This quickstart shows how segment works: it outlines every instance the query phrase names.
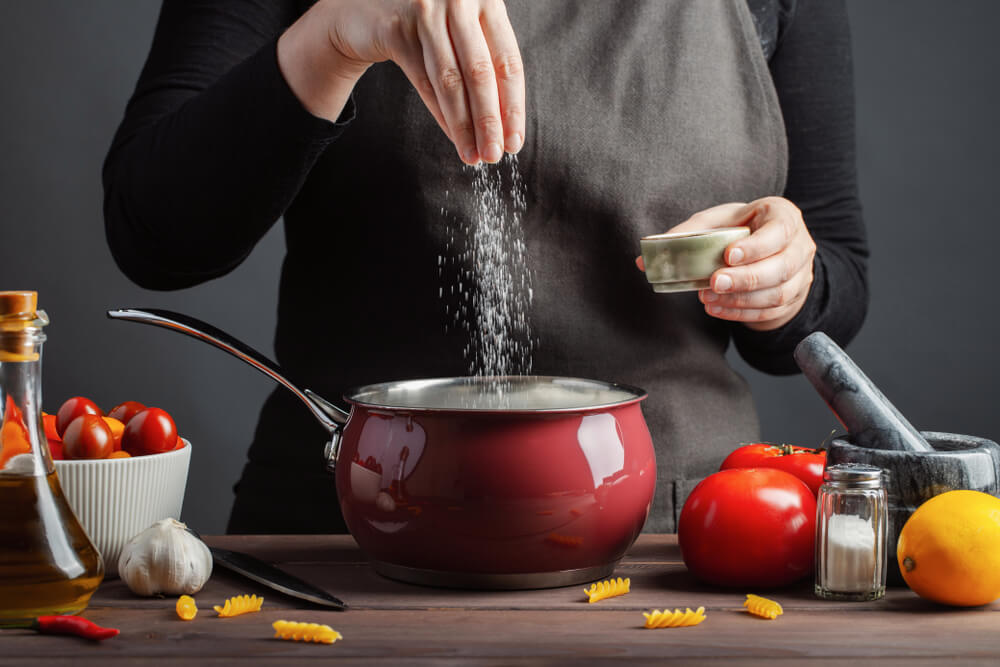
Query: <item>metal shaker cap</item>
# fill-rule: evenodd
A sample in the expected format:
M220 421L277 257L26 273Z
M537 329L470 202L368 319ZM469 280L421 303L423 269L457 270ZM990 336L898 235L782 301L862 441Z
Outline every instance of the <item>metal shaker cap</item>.
M866 464L854 463L842 463L829 466L824 470L823 481L846 486L870 488L881 486L883 477L883 469Z

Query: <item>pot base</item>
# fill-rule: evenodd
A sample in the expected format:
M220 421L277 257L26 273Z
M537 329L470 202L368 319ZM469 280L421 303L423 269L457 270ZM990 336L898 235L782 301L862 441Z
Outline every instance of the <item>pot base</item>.
M447 588L498 590L536 589L561 587L597 581L610 577L617 565L617 561L603 565L569 570L529 573L489 573L451 572L407 567L379 561L372 561L372 565L377 573L388 578L415 584Z

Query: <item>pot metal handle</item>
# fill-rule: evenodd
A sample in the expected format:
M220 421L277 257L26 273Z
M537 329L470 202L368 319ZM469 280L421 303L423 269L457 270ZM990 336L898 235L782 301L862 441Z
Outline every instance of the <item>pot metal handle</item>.
M332 471L335 466L341 438L341 426L348 421L348 413L308 389L302 390L283 375L277 364L249 346L217 328L193 317L167 310L125 308L107 311L107 316L111 319L131 321L157 326L179 332L219 348L252 366L286 388L303 401L315 417L330 433L331 439L326 448L327 468Z

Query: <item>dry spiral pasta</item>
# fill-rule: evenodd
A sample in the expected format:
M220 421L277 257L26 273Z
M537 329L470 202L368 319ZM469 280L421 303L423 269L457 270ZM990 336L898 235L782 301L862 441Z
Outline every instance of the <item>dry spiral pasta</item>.
M589 589L584 589L585 594L588 596L588 602L593 603L607 598L624 595L630 592L630 578L622 579L620 577L616 579L606 580L602 582L593 583Z
M756 616L767 619L772 620L783 614L783 609L779 603L753 594L748 594L746 599L744 605L748 612Z
M181 595L176 602L175 609L179 618L186 621L193 620L197 613L198 609L195 601L190 595Z
M223 606L215 605L214 608L219 617L232 617L247 613L260 611L264 598L253 595L242 595L233 597L226 600Z
M275 637L286 640L301 641L331 644L343 638L341 634L329 626L320 624L279 620L271 624L275 630Z
M688 608L682 613L678 608L673 611L665 610L664 611L656 610L643 614L646 619L644 627L649 629L683 627L696 626L705 620L705 609L703 606L694 611Z

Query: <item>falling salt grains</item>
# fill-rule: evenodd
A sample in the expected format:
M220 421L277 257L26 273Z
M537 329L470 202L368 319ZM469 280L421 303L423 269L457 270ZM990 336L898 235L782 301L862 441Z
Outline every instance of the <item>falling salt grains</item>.
M529 323L529 310L533 295L521 220L526 204L525 187L520 175L516 156L507 156L500 164L471 166L473 192L471 217L462 228L465 246L455 259L460 272L456 280L462 306L455 309L456 323L469 333L470 340L464 351L470 375L490 378L487 389L501 397L509 384L502 379L506 376L529 374L533 368L531 356L534 345Z

